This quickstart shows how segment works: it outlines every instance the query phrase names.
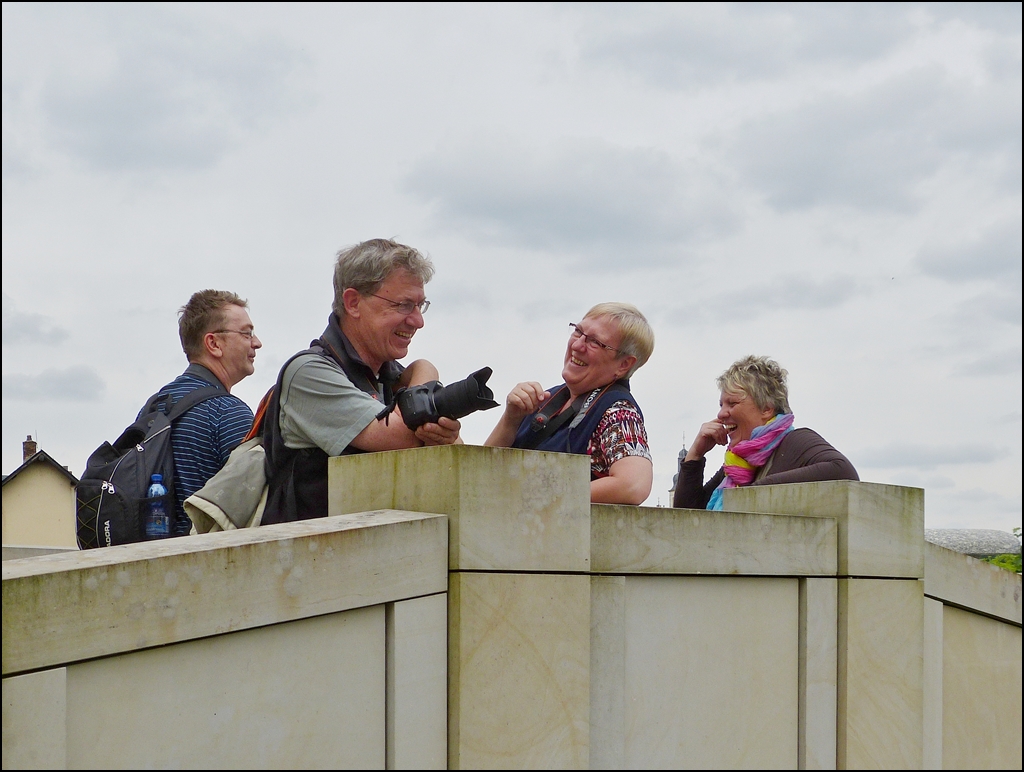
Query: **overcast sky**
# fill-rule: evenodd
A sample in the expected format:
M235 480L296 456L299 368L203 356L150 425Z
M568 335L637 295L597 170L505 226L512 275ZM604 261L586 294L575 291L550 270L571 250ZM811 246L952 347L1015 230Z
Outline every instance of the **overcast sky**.
M598 301L631 301L647 315L657 333L654 355L633 379L654 455L655 485L647 505L667 505L679 449L717 412L716 376L742 355L769 354L788 369L796 424L815 429L850 458L865 481L925 488L926 526L1011 529L1021 522L1021 4L796 5L48 5L3 3L3 472L16 469L26 434L77 475L98 443L115 439L149 395L187 366L177 338L176 311L196 289L229 289L245 296L262 342L254 374L233 390L254 408L287 358L321 333L330 311L332 263L337 249L368 238L392 237L428 253L438 269L426 292L432 304L410 354L435 361L446 383L489 365L498 401L521 379L557 385L569 326ZM499 416L495 409L464 418L464 440L481 444ZM709 457L708 475L721 463L721 451Z

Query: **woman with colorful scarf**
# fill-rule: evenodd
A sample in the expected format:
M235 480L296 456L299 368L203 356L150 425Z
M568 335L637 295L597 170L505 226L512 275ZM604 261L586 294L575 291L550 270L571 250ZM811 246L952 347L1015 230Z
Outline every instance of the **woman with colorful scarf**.
M723 490L732 487L832 480L859 480L856 470L847 458L811 429L794 427L794 417L788 402L787 371L767 357L748 356L736 362L716 380L721 393L719 414L715 420L704 423L679 468L673 502L673 507L721 510ZM705 456L715 445L728 445L723 466L707 483L703 482Z
M629 377L647 361L653 351L654 335L644 315L633 306L623 303L602 303L591 308L579 323L570 323L570 333L563 360L562 384L546 390L538 382L519 382L508 395L504 413L484 445L590 455L591 474L591 501L596 503L641 504L649 496L653 482L653 468L643 416L629 386Z

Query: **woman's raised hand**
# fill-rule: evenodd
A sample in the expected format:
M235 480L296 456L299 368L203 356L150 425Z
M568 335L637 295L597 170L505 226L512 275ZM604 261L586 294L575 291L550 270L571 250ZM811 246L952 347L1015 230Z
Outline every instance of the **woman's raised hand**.
M538 382L523 382L516 385L507 396L504 418L518 425L525 417L537 411L550 394Z
M550 393L546 391L537 382L523 382L516 385L507 396L505 409L497 424L485 442L484 446L501 447L509 447L513 444L518 428L525 417L537 411L542 403L550 397Z
M685 459L687 461L702 459L715 445L726 445L728 441L728 428L720 421L714 420L702 424L697 436L687 452Z

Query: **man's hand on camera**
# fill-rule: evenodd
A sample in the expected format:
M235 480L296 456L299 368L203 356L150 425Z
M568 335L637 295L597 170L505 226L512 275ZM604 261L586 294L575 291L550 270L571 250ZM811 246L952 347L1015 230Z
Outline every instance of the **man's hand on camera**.
M423 442L425 446L447 445L460 443L459 433L461 428L460 421L442 416L437 423L426 423L415 430L416 437Z

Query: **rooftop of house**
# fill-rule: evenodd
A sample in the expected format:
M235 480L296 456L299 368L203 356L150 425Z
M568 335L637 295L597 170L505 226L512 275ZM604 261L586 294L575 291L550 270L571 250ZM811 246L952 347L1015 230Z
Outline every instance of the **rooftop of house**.
M37 448L37 444L29 434L23 445L23 464L12 472L3 476L2 485L6 486L11 481L28 468L33 465L42 463L51 466L56 470L66 476L71 485L77 485L78 479L69 471L67 467L58 463L54 458L44 451Z

